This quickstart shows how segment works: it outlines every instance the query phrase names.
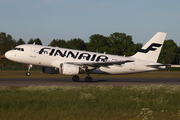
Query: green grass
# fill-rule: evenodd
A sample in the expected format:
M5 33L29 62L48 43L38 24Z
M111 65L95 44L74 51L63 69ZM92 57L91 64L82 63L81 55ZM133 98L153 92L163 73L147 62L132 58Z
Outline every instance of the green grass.
M156 71L154 72L139 73L133 74L117 75L105 75L91 74L90 76L94 78L95 77L115 77L122 78L126 77L131 78L180 78L180 71ZM58 74L45 74L40 71L31 71L31 76L27 76L25 75L26 71L0 71L0 78L54 78L67 77L71 77L73 76L69 76ZM79 74L78 76L82 78L86 77L88 75L84 74Z
M105 86L100 85L100 86L79 87L67 86L33 86L16 88L0 87L0 120L12 120L16 119L23 120L33 120L31 119L40 120L53 120L57 119L74 120L138 120L145 120L149 119L158 120L175 120L180 119L180 86L171 86L159 85L143 86L121 87Z

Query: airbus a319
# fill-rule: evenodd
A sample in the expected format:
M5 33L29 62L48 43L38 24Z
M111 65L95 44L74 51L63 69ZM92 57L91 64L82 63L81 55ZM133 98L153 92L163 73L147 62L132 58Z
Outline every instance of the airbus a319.
M76 82L78 82L80 77L76 76L81 73L86 73L88 77L84 77L86 82L90 82L93 80L92 79L89 74L122 74L135 73L151 71L158 70L166 68L166 66L160 63L157 63L158 58L164 42L166 35L166 33L160 32L158 32L141 48L139 52L138 52L134 55L129 57L107 54L92 52L76 50L56 47L45 46L32 44L28 44L16 46L13 50L7 51L5 54L6 58L13 61L29 65L28 68L28 72L26 73L27 77L31 75L30 70L33 65L40 66L42 66L42 71L43 73L52 74L56 74L73 75L72 80Z

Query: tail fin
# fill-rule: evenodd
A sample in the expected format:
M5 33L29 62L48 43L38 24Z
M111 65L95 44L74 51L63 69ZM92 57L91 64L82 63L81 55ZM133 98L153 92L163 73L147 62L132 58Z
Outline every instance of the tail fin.
M138 51L135 55L131 56L138 59L148 60L149 61L157 62L157 60L159 56L161 50L166 36L167 34L168 33L158 32L141 48L139 52Z

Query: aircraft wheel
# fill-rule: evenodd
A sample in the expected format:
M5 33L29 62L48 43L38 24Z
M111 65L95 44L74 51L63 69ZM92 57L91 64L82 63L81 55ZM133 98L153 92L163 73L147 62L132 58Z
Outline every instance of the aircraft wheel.
M72 77L72 79L74 82L78 82L79 81L79 77L76 75Z
M26 72L26 76L30 76L32 74L30 72Z
M87 76L86 78L85 76L85 81L88 82L92 82L92 78Z

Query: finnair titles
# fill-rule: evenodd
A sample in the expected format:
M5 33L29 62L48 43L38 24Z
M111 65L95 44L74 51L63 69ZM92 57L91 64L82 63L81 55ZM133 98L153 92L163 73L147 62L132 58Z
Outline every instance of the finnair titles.
M39 54L48 54L49 52L49 56L54 56L67 57L65 58L71 57L75 59L79 59L80 60L86 58L87 61L97 61L95 62L102 61L107 61L108 59L109 58L105 55L100 55L94 54L92 55L88 53L83 53L77 52L70 50L66 50L62 52L61 49L53 49L49 48L45 47L47 48L42 48L39 52Z

